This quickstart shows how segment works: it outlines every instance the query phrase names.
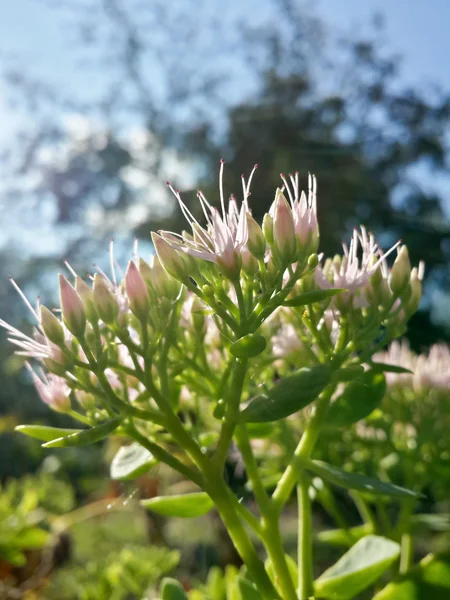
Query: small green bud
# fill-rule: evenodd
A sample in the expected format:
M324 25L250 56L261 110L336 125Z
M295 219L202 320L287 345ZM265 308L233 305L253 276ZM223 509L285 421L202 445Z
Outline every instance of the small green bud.
M392 267L390 282L390 286L394 294L400 295L404 289L405 289L409 282L411 274L411 266L407 248L406 246L402 246Z
M98 316L95 308L93 294L91 287L87 285L83 279L78 276L77 275L75 284L75 288L81 299L83 303L88 321L95 324L98 320Z
M193 257L185 257L184 253L179 252L172 247L165 239L152 231L152 239L157 255L162 266L169 275L182 283L186 282L192 274L188 271L191 264L188 259Z
M42 327L47 338L52 342L58 346L63 346L65 342L64 330L61 323L57 317L48 309L44 306L41 305L40 310L40 319Z
M273 219L269 213L267 213L264 215L262 228L266 242L270 246L272 245L274 240L273 235Z
M315 269L317 267L319 260L318 261L318 256L315 252L314 254L311 254L308 259L308 268L311 270Z
M94 300L94 304L100 318L107 324L112 324L117 320L119 313L119 307L116 299L113 293L109 288L103 277L96 273L94 279L93 296Z
M263 260L265 255L266 249L266 240L263 231L259 225L251 215L247 211L246 215L248 232L248 237L247 246L252 255L258 260Z

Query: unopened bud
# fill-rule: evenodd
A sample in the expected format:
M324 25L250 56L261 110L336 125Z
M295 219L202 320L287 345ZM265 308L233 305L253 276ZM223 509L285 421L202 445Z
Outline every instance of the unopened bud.
M248 249L251 253L256 259L260 260L264 259L266 248L266 240L263 232L260 226L250 214L251 213L247 212L246 216L248 232L248 236L247 245Z
M274 248L282 264L287 264L293 261L295 257L297 246L293 216L292 211L287 201L280 189L277 190L275 209L273 224L273 228Z
M96 402L95 397L91 394L81 390L76 391L76 398L78 402L83 409L88 412L94 410L96 407Z
M83 303L79 295L63 275L59 274L60 300L63 318L67 327L72 334L76 336L83 336L86 328L86 316Z
M93 294L94 300L94 304L100 318L107 324L112 324L117 320L119 313L119 307L116 299L113 293L109 288L103 277L98 274L96 274L94 278Z
M52 342L58 346L64 345L65 340L64 331L61 323L57 317L48 309L44 306L41 305L40 310L40 320L42 328L47 338Z
M98 316L95 307L94 303L93 292L90 286L86 284L84 280L77 275L75 284L75 288L81 299L83 303L85 310L86 315L89 322L94 323L98 321Z
M130 261L128 267L125 278L125 289L129 302L130 309L137 318L144 321L148 318L148 314L150 309L150 305L147 287L134 261Z
M241 251L242 267L244 271L247 275L253 276L257 274L259 267L258 262L253 254L249 250L248 248L244 247Z
M400 295L403 290L405 289L409 282L411 274L411 266L408 253L406 246L402 246L393 265L391 273L390 284L392 290L394 294Z
M274 240L273 235L273 220L272 216L268 213L266 213L263 218L262 231L263 229L264 236L266 241L268 245L272 245Z
M168 274L177 280L183 283L189 278L190 273L186 271L187 264L182 253L176 250L162 237L152 231L152 239L157 255L162 266Z
M422 277L421 268L414 267L411 272L411 278L410 276L409 286L410 294L408 300L405 304L405 310L408 316L408 317L415 313L419 306L422 295L422 285L421 281Z

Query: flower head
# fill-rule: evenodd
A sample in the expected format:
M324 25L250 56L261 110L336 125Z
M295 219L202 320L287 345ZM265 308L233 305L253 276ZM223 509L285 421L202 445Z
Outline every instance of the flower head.
M27 362L26 364L27 368L31 376L37 391L42 401L53 409L59 412L67 412L70 408L70 389L64 379L54 374L45 374L42 370L40 378Z
M194 257L215 263L229 278L235 278L239 276L241 265L240 251L248 242L248 227L246 214L248 210L247 199L250 193L249 189L252 178L257 166L253 169L247 184L243 178L243 188L244 196L240 209L234 196L230 197L227 210L225 206L223 187L223 171L224 161L221 161L219 181L221 212L212 206L200 190L197 195L207 223L206 227L202 227L181 199L179 192L168 184L176 198L184 215L192 229L192 235L186 233L179 235L161 231L161 235L174 249L182 251Z

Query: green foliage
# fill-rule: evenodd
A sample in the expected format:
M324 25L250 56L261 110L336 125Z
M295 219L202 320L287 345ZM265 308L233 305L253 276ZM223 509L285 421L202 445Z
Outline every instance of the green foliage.
M398 557L400 552L400 545L390 540L377 536L369 535L360 540L331 567L315 581L315 595L319 598L326 598L334 600L350 600L377 580Z
M44 595L44 600L128 600L132 598L136 600L141 600L148 589L162 576L175 568L179 560L179 553L163 548L151 547L147 548L135 545L127 545L118 551L113 551L103 555L99 554L85 563L64 568L58 571L52 579Z
M74 446L77 447L93 444L104 439L110 435L114 430L118 428L122 421L122 418L115 418L90 428L83 430L79 430L75 433L56 438L43 444L43 447L48 448L62 448Z
M343 393L334 400L329 410L327 424L330 427L347 427L360 420L366 417L381 404L386 391L386 382L383 374L370 371L350 382L346 387Z
M284 378L266 393L252 398L246 407L241 413L243 419L250 423L273 422L294 414L307 406L317 398L330 381L331 377L331 371L328 367L322 365L309 368L301 368L295 373Z
M417 498L418 494L412 491L402 487L357 473L348 472L333 465L328 464L322 461L313 460L303 462L304 468L317 475L327 482L337 486L352 490L356 490L371 495L376 495L398 498Z
M66 484L48 475L32 476L19 480L11 480L0 488L0 557L7 562L15 566L24 566L26 562L25 551L44 547L51 539L51 535L48 530L49 526L48 518L50 514L56 514L65 512L73 507L74 500L72 489Z
M214 504L209 495L203 492L199 492L182 495L160 496L140 501L141 505L150 510L158 514L165 516L187 518L197 517L205 514L213 508Z
M110 472L111 478L115 480L132 480L142 475L150 470L155 466L157 462L151 453L137 443L133 443L129 445L120 447L113 459L111 463Z
M407 575L398 578L393 582L389 584L375 596L373 600L447 600L450 596L450 557L448 555L430 555L423 559L419 565L411 570Z

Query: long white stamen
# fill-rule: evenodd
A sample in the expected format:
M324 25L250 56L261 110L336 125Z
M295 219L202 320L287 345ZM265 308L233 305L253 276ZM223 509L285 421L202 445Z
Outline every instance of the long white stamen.
M64 264L74 278L78 277L77 276L77 274L73 268L72 268L67 259L65 261L64 259Z
M109 245L109 250L110 268L112 279L112 283L113 281L115 287L117 284L115 269L114 248L114 242L111 238Z
M227 223L226 216L224 197L223 184L223 180L224 162L225 162L222 158L220 161L219 182L220 199L222 212L223 219L224 223Z
M138 257L138 242L139 240L137 236L134 241L133 248L133 257L136 261Z
M12 277L9 277L10 281L13 286L19 294L27 307L39 323L40 323L40 319L38 315L22 291Z
M285 176L281 172L280 176L284 184L284 187L286 191L288 194L291 206L293 206L294 200L290 187L287 180Z

